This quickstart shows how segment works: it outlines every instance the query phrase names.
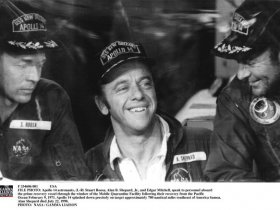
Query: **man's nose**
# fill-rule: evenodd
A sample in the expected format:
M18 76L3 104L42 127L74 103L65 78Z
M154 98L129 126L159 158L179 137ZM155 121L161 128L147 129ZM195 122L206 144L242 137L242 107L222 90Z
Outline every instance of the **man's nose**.
M26 74L26 78L28 81L37 82L38 82L41 76L41 69L35 65L31 66L30 66L27 71Z
M239 79L241 80L246 78L250 76L251 75L251 71L250 73L248 66L241 64L239 64L239 66L237 74L238 79Z
M135 100L141 100L143 97L144 96L143 91L140 86L136 84L136 86L135 84L132 88L132 94L131 92L132 96L132 99Z

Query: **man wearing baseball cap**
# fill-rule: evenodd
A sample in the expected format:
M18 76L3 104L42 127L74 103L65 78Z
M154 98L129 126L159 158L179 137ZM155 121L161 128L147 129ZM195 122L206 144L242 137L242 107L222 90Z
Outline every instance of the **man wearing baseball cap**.
M208 142L207 136L210 136L208 130L194 130L190 131L185 128L182 128L181 124L172 117L163 114L156 113L157 107L157 101L151 67L153 60L147 56L142 45L136 43L120 41L115 41L106 47L102 52L100 56L100 62L102 67L100 72L99 89L95 97L95 101L97 106L103 115L109 115L112 126L108 131L106 136L104 142L89 150L86 155L87 164L93 175L92 179L100 181L119 181L134 182L143 181L152 182L175 181L205 181L203 174L203 170L206 162L208 151Z
M59 47L58 42L49 37L46 19L41 15L34 11L32 7L23 1L13 1L5 0L0 2L0 146L0 171L5 178L16 180L62 180L87 179L89 175L89 171L85 164L84 158L79 136L75 125L72 118L70 103L69 98L64 90L57 84L51 81L40 78L43 67L46 60L45 51L57 48Z
M280 1L262 1L246 1L234 12L231 28L231 34L215 47L215 51L216 55L227 59L235 59L239 64L239 68L236 76L233 80L223 91L219 96L217 102L217 114L215 120L210 152L210 156L206 168L206 175L213 181L280 181L280 105L280 5Z

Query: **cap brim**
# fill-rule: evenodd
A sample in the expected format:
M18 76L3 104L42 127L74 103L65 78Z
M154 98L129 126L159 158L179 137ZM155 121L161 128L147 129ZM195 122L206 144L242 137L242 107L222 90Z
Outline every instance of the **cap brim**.
M59 49L61 44L54 38L56 37L51 34L47 34L44 32L34 32L30 33L16 33L12 34L9 36L3 37L3 39L1 39L1 48L8 51L17 52L42 51L46 50Z
M9 39L11 40L7 40L3 43L5 49L17 51L36 51L45 50L58 49L60 46L57 41L52 39L36 40L30 40L28 41L24 40L24 41L16 39Z
M246 44L247 42L246 37L238 34L239 33L232 32L231 34L222 41L215 46L213 50L214 54L217 56L222 57L228 59L236 59L240 57L246 56L253 50L252 46Z
M8 42L7 40L6 46L11 49L20 50L28 50L26 51L35 50L40 50L53 49L57 49L59 46L55 41L51 40L46 41L42 42L38 41L34 42L33 41L25 42L13 40L9 40Z

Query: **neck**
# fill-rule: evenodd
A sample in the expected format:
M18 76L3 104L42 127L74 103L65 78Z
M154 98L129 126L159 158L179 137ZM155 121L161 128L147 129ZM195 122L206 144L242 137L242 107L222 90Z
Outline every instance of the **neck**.
M2 124L4 121L5 123L5 121L12 113L16 108L19 105L17 104L19 103L13 102L10 100L1 96L0 97L0 116Z
M140 164L148 163L153 157L155 153L159 151L161 146L162 136L161 125L159 119L156 118L152 124L147 131L140 134L134 135L136 134L128 134L126 133L121 130L115 131L115 135L117 140L118 145L122 154L126 157L128 157L132 159L136 164L136 165Z

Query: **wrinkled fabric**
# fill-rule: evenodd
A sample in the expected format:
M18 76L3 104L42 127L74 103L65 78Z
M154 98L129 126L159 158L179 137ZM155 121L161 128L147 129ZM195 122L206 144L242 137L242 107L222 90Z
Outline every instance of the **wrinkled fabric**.
M208 146L211 130L182 127L180 123L175 119L162 114L159 115L168 122L170 134L167 147L167 153L165 161L167 171L165 181L183 181L188 182L193 181L197 182L202 181L207 181L206 177L202 174L207 160L191 160L196 152L205 154L207 159L209 151ZM95 181L123 181L123 179L117 161L114 161L114 170L110 165L109 151L112 139L115 136L111 127L108 131L104 142L89 150L86 154L86 162L92 174L91 179ZM181 162L175 161L176 158L179 160L185 159Z
M25 104L20 104L12 114L0 127L0 168L4 177L15 180L75 180L88 179L89 175L89 171L85 164L84 157L79 135L76 126L73 121L69 97L63 89L55 83L45 79L41 79L38 83L36 88L33 93L30 101ZM50 129L43 126L36 127L35 123L43 122L51 125ZM11 126L17 121L21 122L15 127ZM33 121L33 124L28 124L28 121ZM19 128L21 124L26 127Z
M280 175L280 120L268 125L263 125L257 122L250 116L249 108L254 97L251 93L247 80L241 80L234 78L230 85L225 88L218 98L217 103L217 112L214 124L214 131L211 139L210 156L206 167L205 174L209 177L211 181L249 181L280 181ZM272 99L279 103L279 96Z

